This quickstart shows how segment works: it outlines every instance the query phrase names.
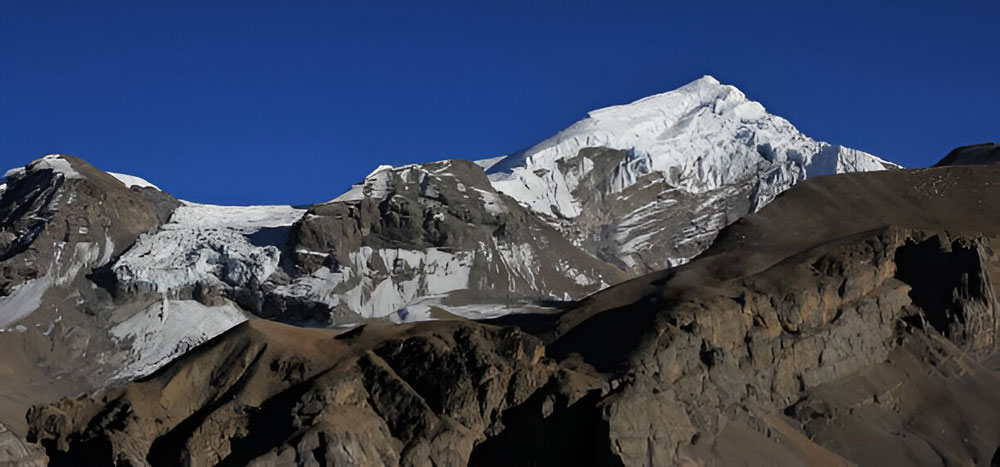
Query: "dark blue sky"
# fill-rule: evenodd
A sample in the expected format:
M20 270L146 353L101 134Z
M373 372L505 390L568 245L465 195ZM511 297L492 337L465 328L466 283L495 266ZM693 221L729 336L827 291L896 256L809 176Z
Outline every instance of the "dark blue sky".
M932 164L954 146L1000 139L1000 2L815 2L698 2L399 2L271 1L265 2L0 0L0 167L9 168L54 151L78 155L103 169L141 175L183 199L220 203L306 203L334 198L380 163L399 164L455 157L482 158L508 153L544 139L594 109L669 90L709 73L734 86L815 138L862 149L911 167Z

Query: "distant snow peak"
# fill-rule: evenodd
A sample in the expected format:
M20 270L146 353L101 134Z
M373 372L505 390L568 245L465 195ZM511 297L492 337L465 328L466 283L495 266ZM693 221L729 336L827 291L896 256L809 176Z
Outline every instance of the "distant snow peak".
M809 176L856 171L881 170L892 165L870 154L813 140L800 132L787 120L767 113L763 105L749 99L738 89L707 75L678 89L644 98L631 103L594 110L588 116L540 143L489 165L488 173L495 187L536 212L572 218L580 214L583 207L574 194L580 174L567 174L559 165L577 156L582 148L599 147L631 151L631 158L619 167L609 192L618 192L631 185L644 173L658 172L673 185L691 193L704 193L753 177L769 177L760 193L770 196ZM762 207L770 198L755 203Z

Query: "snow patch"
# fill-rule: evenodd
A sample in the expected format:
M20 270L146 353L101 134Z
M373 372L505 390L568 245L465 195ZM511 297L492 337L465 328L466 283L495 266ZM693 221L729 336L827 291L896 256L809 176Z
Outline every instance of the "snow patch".
M447 296L424 296L419 300L409 304L405 307L407 312L404 319L397 310L383 317L396 324L423 321L430 321L446 319L467 319L478 320L494 318L516 313L537 312L540 308L515 304L500 304L490 303L463 305L443 305L443 300Z
M394 172L393 167L388 165L380 165L366 177L363 182L352 186L349 190L327 203L340 202L359 201L367 197L372 197L381 198L391 191L392 187L392 179Z
M136 176L111 172L106 172L130 188L132 187L149 188L160 190L160 188L144 179Z
M477 165L485 171L487 171L500 162L506 158L507 156L492 157L494 158L483 159L472 161Z
M44 276L15 286L11 294L0 298L0 328L4 328L26 317L38 309L44 295L54 282L50 276Z
M32 162L27 167L28 171L43 170L50 170L56 173L62 174L66 179L83 179L85 177L74 169L68 160L61 155L57 154L50 154Z
M22 177L26 174L26 169L23 167L16 167L9 170L5 172L4 177L8 182L13 181Z
M228 302L223 306L210 307L196 301L184 300L164 300L159 303L155 303L111 329L110 334L117 342L130 342L130 349L126 364L114 375L113 380L129 380L150 374L189 350L247 320L247 316L236 306Z

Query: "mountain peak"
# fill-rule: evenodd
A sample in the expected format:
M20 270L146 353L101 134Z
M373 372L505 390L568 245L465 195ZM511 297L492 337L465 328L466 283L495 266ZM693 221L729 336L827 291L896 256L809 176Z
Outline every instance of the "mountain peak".
M703 83L709 85L719 85L720 81L713 76L707 74L692 82L691 84L698 83Z
M746 101L746 96L734 86L722 84L712 76L706 75L698 79L676 89L642 98L627 104L606 107L588 112L588 118L602 120L615 119L631 121L641 120L648 120L651 114L660 114L663 119L677 119L699 107L714 104L720 101L727 101L733 107Z
M754 207L762 206L784 188L809 176L855 171L880 170L893 165L869 154L816 141L801 133L787 120L767 113L763 105L748 98L734 86L722 84L712 76L706 75L677 89L624 104L590 111L588 116L540 143L513 154L489 168L489 173L499 189L535 211L553 216L577 217L583 206L572 196L580 176L562 177L557 175L566 162L577 157L582 149L599 147L630 151L634 168L621 167L620 172L630 174L625 180L614 183L613 190L619 191L635 182L640 175L660 173L671 186L692 193L705 193L750 178L761 179L763 184L754 196Z

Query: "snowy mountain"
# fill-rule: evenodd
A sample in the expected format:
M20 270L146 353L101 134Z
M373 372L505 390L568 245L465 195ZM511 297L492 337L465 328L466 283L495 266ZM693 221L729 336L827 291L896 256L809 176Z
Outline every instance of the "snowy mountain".
M588 249L629 269L651 270L682 263L706 248L718 229L747 213L758 210L787 188L811 176L890 169L900 167L867 153L810 139L783 118L769 114L760 103L747 99L738 89L706 76L676 90L644 98L632 103L591 111L587 117L542 142L504 158L482 161L495 188L540 214ZM667 256L653 261L636 257L653 247L667 252Z
M766 204L783 190L808 176L898 167L872 155L810 139L733 88L706 76L681 88L628 104L593 111L586 119L517 154L470 163L456 160L399 167L379 166L365 180L329 202L306 208L283 206L226 207L180 202L140 177L99 171L70 156L48 156L7 174L3 195L17 206L24 204L12 190L27 173L53 173L59 181L101 179L151 203L156 222L134 240L98 239L79 254L91 261L71 266L71 275L35 274L32 279L8 280L2 302L28 309L37 297L26 290L53 282L73 280L72 274L92 266L102 267L117 298L147 301L194 300L214 306L230 301L259 315L320 325L388 315L410 305L421 318L448 301L452 313L476 313L461 307L478 306L479 313L541 299L574 299L639 273L680 264L704 250L722 227ZM15 246L31 240L23 235L14 240ZM2 319L11 322L28 311Z
M601 109L549 139L516 154L472 163L458 160L394 167L380 166L360 183L331 201L304 208L285 206L214 206L179 201L139 176L102 172L73 156L50 155L7 173L2 190L3 258L0 328L17 324L36 310L78 295L92 307L130 309L129 313L116 312L106 325L118 329L111 340L144 343L142 336L124 336L124 329L147 329L133 319L167 319L168 311L225 308L226 322L204 334L209 337L240 320L232 309L292 322L326 325L369 318L422 319L443 313L477 317L508 313L541 300L576 299L641 272L679 264L706 249L720 228L769 202L776 194L808 176L897 167L872 155L812 140L735 89L706 76L682 88L625 105ZM138 355L132 366L147 367L159 359ZM110 296L87 292L95 283ZM409 306L412 315L402 318L394 312ZM103 197L101 204L80 201Z

